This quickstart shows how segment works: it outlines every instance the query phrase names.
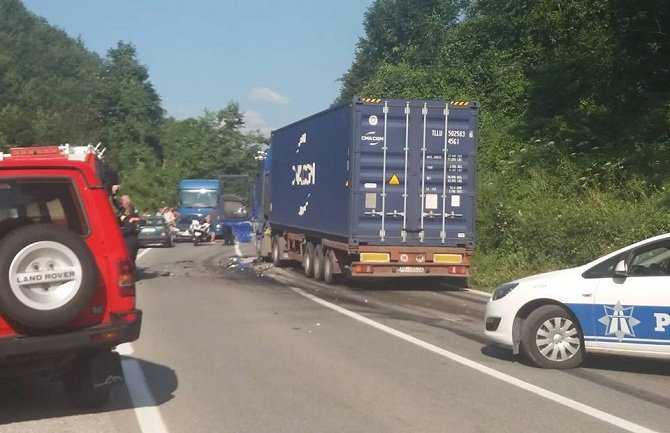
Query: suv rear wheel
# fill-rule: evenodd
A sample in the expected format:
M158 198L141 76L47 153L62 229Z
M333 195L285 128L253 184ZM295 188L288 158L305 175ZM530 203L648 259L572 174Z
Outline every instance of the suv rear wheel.
M97 386L94 379L90 358L86 356L82 356L75 360L72 366L63 376L63 385L68 399L73 406L82 409L95 409L107 402L110 396L111 386Z
M16 322L28 328L37 329L51 328L61 326L77 317L90 302L96 291L97 268L89 248L80 236L73 232L51 224L31 224L15 230L4 237L0 243L0 311Z

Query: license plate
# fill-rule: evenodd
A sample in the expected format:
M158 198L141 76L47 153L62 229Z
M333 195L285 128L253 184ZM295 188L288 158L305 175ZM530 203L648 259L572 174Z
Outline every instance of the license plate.
M154 233L158 230L154 228L142 228L141 231L145 233Z
M425 273L425 269L424 267L414 266L401 266L396 268L396 272L401 273Z

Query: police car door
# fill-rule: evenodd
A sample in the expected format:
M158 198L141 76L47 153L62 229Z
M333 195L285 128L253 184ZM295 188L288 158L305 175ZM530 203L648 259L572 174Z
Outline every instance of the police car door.
M670 238L640 246L626 256L627 271L625 276L616 276L599 279L594 299L594 316L597 345L599 349L610 352L624 352L654 354L670 354Z

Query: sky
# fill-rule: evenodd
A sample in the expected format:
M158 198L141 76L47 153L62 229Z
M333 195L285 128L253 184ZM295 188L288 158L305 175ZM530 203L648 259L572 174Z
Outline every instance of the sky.
M80 37L87 49L103 56L121 40L135 45L139 62L148 68L151 82L161 97L163 107L169 115L178 119L201 116L207 110L214 111L225 107L229 101L237 101L245 115L247 130L259 129L268 136L270 130L281 127L329 107L339 94L341 77L353 62L357 40L364 36L363 15L374 0L41 0L22 0L26 8L74 38Z

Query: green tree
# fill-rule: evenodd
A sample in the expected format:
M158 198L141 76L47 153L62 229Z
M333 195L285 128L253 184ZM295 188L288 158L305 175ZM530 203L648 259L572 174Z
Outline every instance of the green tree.
M77 143L95 142L100 139L101 125L93 101L96 74L101 66L101 61L97 56L87 51L80 42L72 40L62 31L48 25L45 20L28 12L19 0L5 0L0 3L0 145L27 145L70 142Z
M113 166L121 170L127 170L139 167L152 167L160 162L162 150L158 140L158 134L163 115L160 99L149 80L148 70L137 61L135 47L130 43L119 42L116 47L108 51L102 72L97 77L98 87L96 97L96 102L104 128L103 140L110 148L110 159Z
M378 96L366 93L368 80L376 74L380 68L406 63L418 67L432 65L439 56L447 37L447 30L457 24L469 0L378 0L373 3L365 14L364 25L366 36L358 42L354 62L342 79L342 89L338 101L346 101L356 96Z

